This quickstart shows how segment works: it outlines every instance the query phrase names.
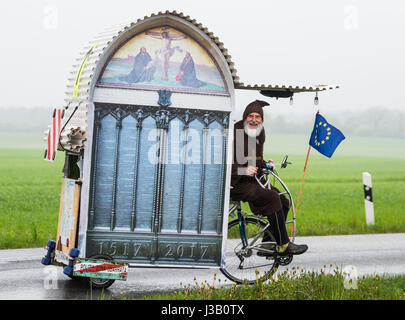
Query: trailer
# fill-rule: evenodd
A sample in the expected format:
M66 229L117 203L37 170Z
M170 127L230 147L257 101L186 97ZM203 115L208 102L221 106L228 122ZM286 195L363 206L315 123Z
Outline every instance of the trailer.
M46 256L41 260L44 265L52 264L62 266L66 275L73 278L89 278L95 287L108 287L114 280L126 280L129 267L220 268L225 264L231 166L232 162L232 134L236 107L235 90L256 90L269 97L288 98L299 92L317 92L331 88L322 86L304 87L261 85L246 85L240 82L230 55L222 42L204 27L193 19L181 13L165 11L125 24L107 28L90 40L80 53L69 76L63 109L53 114L53 126L45 132L48 143L44 159L54 161L56 149L65 153L57 238L48 242Z

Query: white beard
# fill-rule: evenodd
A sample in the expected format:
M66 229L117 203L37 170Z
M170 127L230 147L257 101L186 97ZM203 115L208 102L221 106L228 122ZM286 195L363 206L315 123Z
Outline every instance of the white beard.
M246 121L244 123L244 130L248 137L253 138L258 137L263 129L263 125L261 124L260 123L256 129L251 129Z

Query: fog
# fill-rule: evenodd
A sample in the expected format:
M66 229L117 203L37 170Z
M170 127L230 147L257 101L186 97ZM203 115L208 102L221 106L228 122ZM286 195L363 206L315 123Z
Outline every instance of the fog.
M404 103L402 98L405 50L404 32L405 28L405 5L399 1L322 1L318 0L281 2L256 0L239 2L202 1L165 1L155 0L151 5L138 1L81 1L22 0L18 1L2 1L0 5L0 33L2 40L0 65L2 72L1 79L0 122L3 129L20 126L16 117L5 116L13 109L26 108L42 108L49 117L30 117L26 127L40 127L49 122L53 108L62 107L67 77L79 52L96 33L111 25L136 20L160 11L175 10L190 16L215 34L229 51L241 81L246 84L297 85L310 85L327 84L341 88L319 93L320 104L315 106L313 93L295 94L292 107L287 99L276 100L264 97L255 91L236 90L237 113L241 114L246 104L255 99L262 99L270 102L270 106L265 109L265 118L279 119L274 125L277 130L299 130L300 123L310 122L318 109L331 123L331 119L344 126L352 121L357 128L356 134L375 134L377 127L382 134L386 133L381 127L403 118ZM370 114L377 110L379 115L374 122L369 121ZM399 128L392 131L389 136L397 136L402 126L396 123ZM290 121L286 127L282 121Z

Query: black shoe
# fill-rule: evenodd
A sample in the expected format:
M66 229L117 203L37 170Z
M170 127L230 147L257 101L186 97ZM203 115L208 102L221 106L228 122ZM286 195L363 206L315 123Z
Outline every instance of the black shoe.
M302 245L298 245L291 242L290 242L286 250L280 253L277 254L281 256L288 255L298 255L303 253L307 251L308 247L308 246L304 244Z

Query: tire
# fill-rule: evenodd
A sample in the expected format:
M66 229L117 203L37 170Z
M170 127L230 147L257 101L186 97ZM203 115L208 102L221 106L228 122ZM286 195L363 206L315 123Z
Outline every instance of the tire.
M115 281L114 279L110 279L90 278L82 278L94 289L104 289L110 287ZM99 254L91 256L90 255L89 259L99 259L113 261L113 259L111 256L103 254Z
M252 249L241 251L242 247L242 242L240 237L239 224L237 219L228 223L228 239L226 245L226 250L225 267L221 269L222 273L230 280L238 284L253 284L259 281L264 281L270 278L277 270L279 263L272 257L268 258L256 255L258 251L253 245ZM266 223L257 218L251 217L244 218L245 228L247 233L248 243L250 244L257 234L258 234L265 228ZM268 233L272 240L274 241L274 237L267 228L264 232ZM257 244L261 243L263 234L255 243Z

